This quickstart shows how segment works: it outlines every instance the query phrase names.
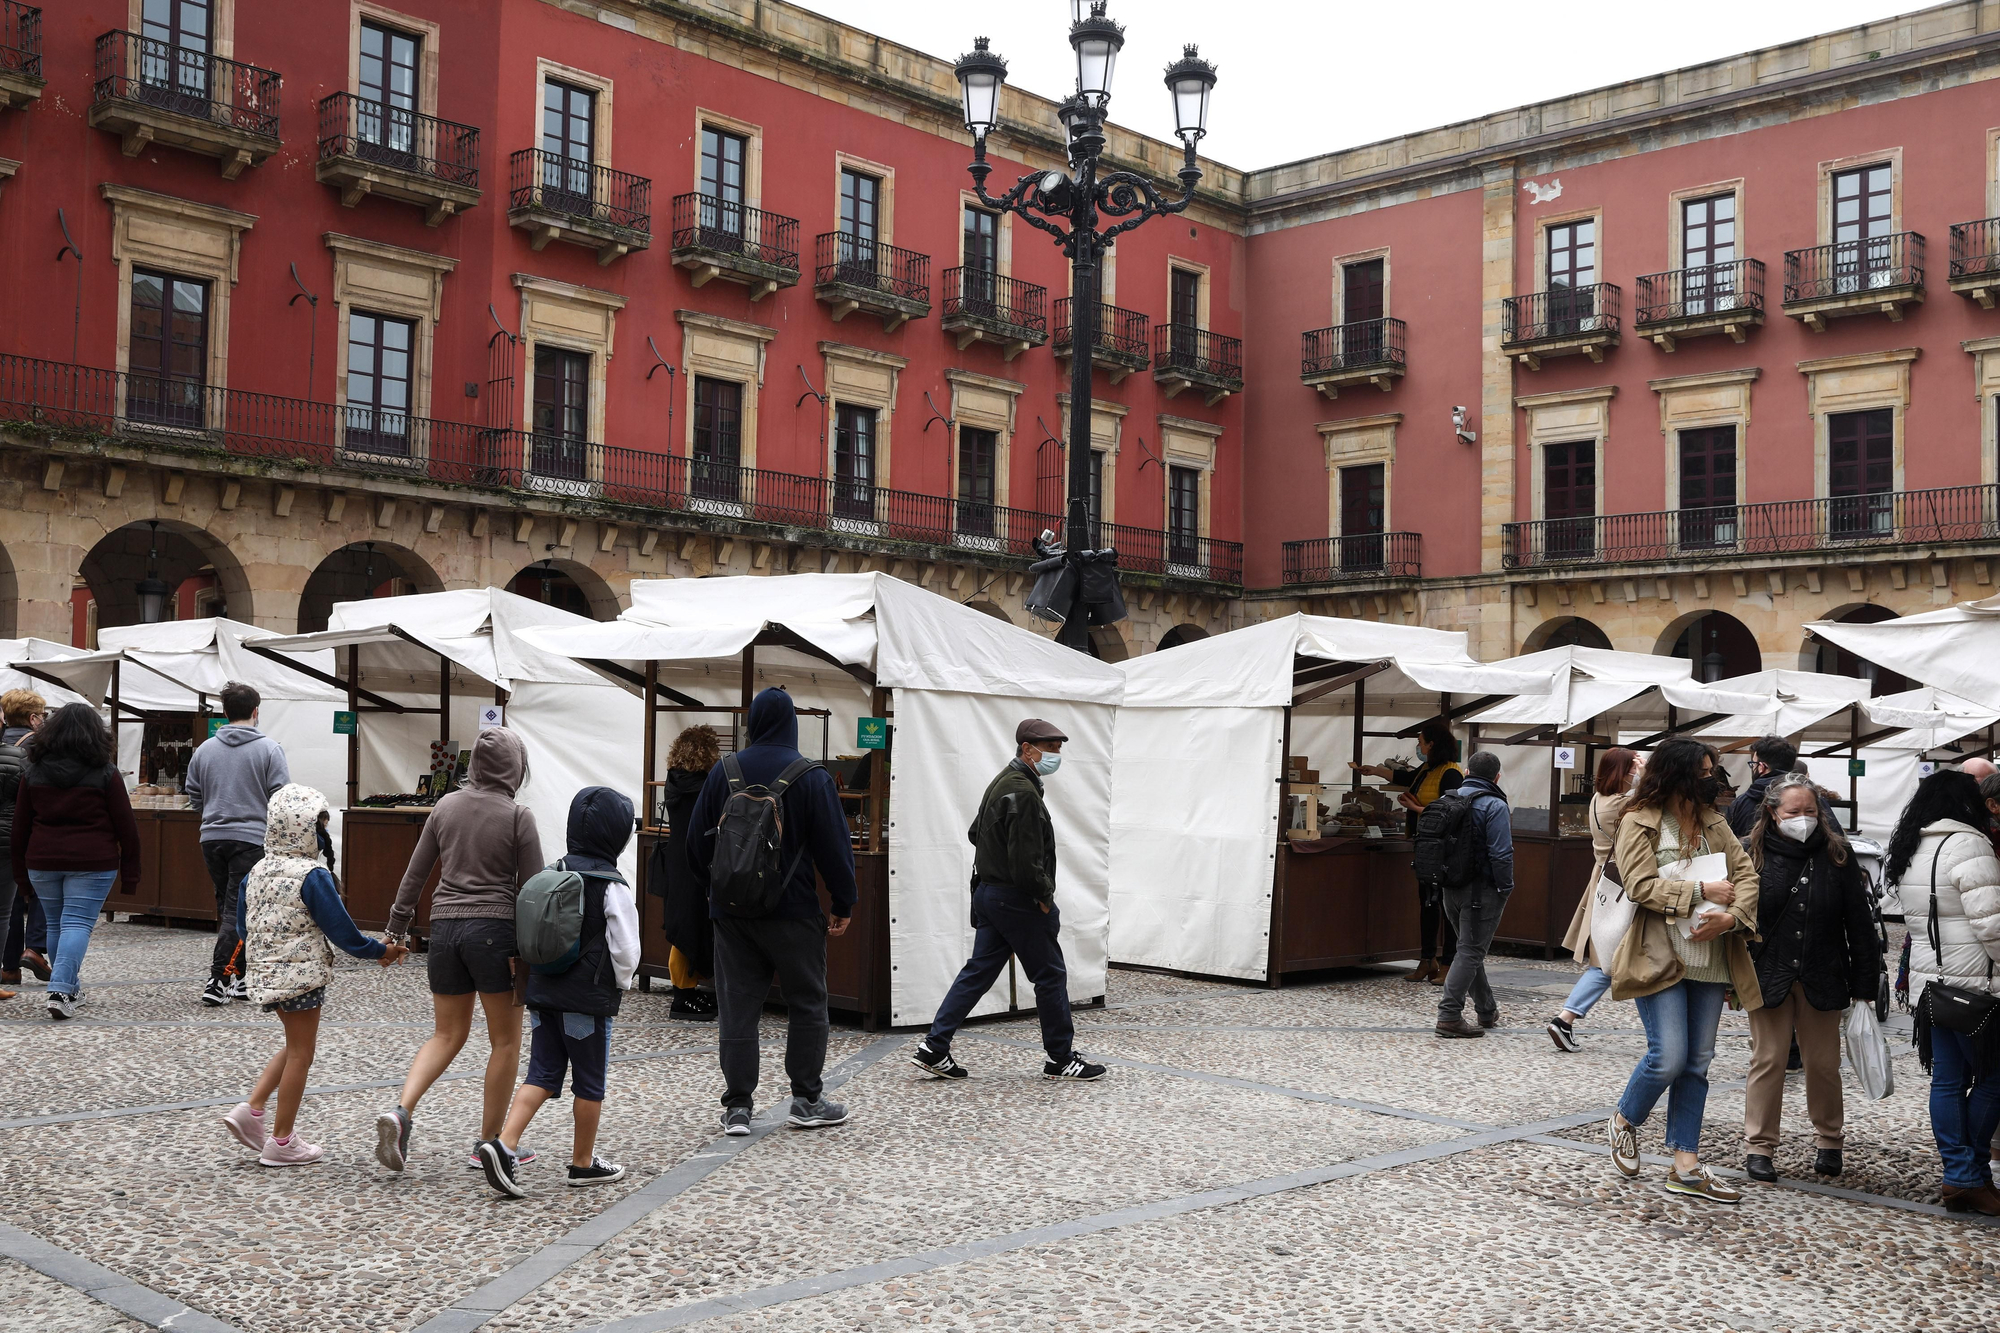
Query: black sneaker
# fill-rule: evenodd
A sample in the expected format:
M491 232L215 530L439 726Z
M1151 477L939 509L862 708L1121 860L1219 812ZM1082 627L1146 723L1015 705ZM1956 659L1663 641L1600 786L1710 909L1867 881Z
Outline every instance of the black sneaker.
M1074 1081L1093 1081L1103 1078L1108 1071L1106 1065L1090 1062L1079 1053L1072 1052L1066 1059L1059 1061L1052 1059L1045 1060L1043 1074L1046 1079Z
M850 1116L845 1105L831 1102L822 1097L818 1101L809 1103L803 1097L793 1096L788 1124L795 1129L807 1129L836 1126L845 1123Z
M222 1007L230 1003L229 983L223 979L217 978L207 982L199 997L202 1004L209 1007Z
M1580 1043L1574 1032L1573 1025L1558 1016L1550 1019L1545 1028L1558 1050L1574 1053L1580 1049Z
M581 1167L571 1164L568 1168L567 1184L572 1187L584 1187L612 1183L623 1178L626 1170L622 1165L606 1161L594 1155L589 1166Z
M514 1197L525 1197L527 1191L517 1178L515 1156L498 1138L480 1142L477 1150L487 1182L498 1192Z
M670 1020L701 1022L712 1022L716 1020L718 1007L716 997L711 993L695 989L684 989L676 988L669 1013Z
M736 1137L749 1136L752 1132L752 1113L750 1107L729 1107L722 1112L721 1121L724 1133L728 1136Z
M948 1049L939 1050L932 1047L926 1037L911 1054L911 1063L935 1077L948 1080L965 1079L970 1073L953 1058Z
M228 981L225 992L229 1000L233 1002L241 1002L248 1001L250 997L245 976L238 975Z
M81 997L55 992L48 992L46 996L46 1010L49 1018L53 1020L65 1020L75 1018Z

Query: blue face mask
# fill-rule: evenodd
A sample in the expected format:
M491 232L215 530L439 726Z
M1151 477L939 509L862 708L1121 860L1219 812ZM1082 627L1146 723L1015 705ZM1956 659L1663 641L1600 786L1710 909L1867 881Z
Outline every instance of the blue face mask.
M1056 772L1061 765L1061 755L1057 753L1044 753L1037 762L1035 768L1038 775L1046 777Z

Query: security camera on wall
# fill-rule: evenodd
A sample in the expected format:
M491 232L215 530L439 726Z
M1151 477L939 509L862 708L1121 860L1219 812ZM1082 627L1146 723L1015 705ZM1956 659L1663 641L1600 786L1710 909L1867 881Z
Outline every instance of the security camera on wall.
M1456 435L1461 442L1469 445L1477 442L1477 433L1466 429L1467 413L1467 408L1463 406L1454 406L1452 410L1452 422Z

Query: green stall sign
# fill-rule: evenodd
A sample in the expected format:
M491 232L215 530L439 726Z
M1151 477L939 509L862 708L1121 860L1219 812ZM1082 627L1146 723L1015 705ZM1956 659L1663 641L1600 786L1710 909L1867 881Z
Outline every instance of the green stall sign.
M357 733L357 713L350 711L335 711L332 732L337 735L353 735Z
M861 717L857 722L857 747L863 750L881 750L886 748L887 724L884 718Z

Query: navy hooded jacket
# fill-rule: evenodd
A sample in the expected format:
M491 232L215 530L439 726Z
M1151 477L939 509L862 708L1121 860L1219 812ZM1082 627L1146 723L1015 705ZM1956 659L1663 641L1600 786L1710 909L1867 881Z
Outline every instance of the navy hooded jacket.
M608 882L625 883L617 862L634 829L634 808L630 799L613 789L598 786L581 789L572 800L567 822L567 854L555 864L583 876L583 916L578 960L561 974L530 973L524 1002L530 1009L609 1017L618 1014L622 998L607 938L605 895Z
M834 919L851 917L857 897L853 850L835 779L824 769L813 769L795 782L782 797L783 831L781 854L785 865L797 863L787 883L785 898L771 917L808 918L821 914L815 883L815 869L827 887ZM747 716L748 745L735 755L747 784L770 786L790 764L800 759L796 713L792 700L785 691L771 687L755 696ZM691 815L687 851L688 861L704 885L708 883L717 827L729 793L725 766L719 762L710 772ZM710 899L710 918L725 916Z

